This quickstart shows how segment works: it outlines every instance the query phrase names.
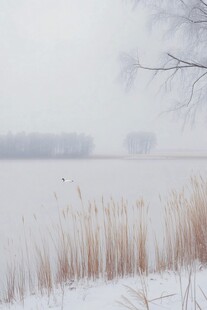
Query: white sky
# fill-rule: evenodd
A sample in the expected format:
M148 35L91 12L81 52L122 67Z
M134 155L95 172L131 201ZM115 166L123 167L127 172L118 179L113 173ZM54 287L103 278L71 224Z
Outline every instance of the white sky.
M158 50L163 48L163 43L159 37L153 37L146 28L146 12L137 9L133 11L129 1L115 0L86 0L1 0L0 5L0 112L0 133L25 131L50 132L83 132L94 137L97 153L117 153L123 151L123 139L129 131L153 131L157 134L158 148L206 149L206 134L207 128L202 121L197 120L197 124L193 130L187 127L181 132L182 122L177 121L170 115L158 116L165 108L166 102L173 98L174 94L163 96L156 95L158 82L147 87L147 73L140 72L134 86L130 92L125 92L124 87L119 78L121 67L119 59L120 53L134 51L138 48L145 57L154 57Z

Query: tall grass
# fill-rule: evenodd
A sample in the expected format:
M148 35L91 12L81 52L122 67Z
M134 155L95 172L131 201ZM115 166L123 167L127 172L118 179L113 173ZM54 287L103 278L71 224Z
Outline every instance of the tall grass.
M132 275L137 274L139 269L146 273L148 271L147 250L147 216L148 208L145 207L143 200L138 201L135 206L132 206L130 212L126 202L122 199L121 203L115 203L112 198L106 205L102 199L101 207L97 206L96 202L89 203L88 207L84 207L77 211L71 209L63 210L61 220L61 227L58 227L55 239L53 234L53 239L55 246L58 267L56 275L56 279L60 282L75 279L89 278L94 279L101 277L109 280L127 275Z
M156 236L153 250L149 244L149 209L144 200L140 199L133 205L128 205L127 201L122 199L118 203L111 198L107 203L103 199L98 203L94 201L85 204L79 186L77 190L80 201L80 208L71 207L61 210L58 204L58 199L56 195L58 218L57 222L52 224L38 242L33 241L33 245L31 250L31 240L28 241L28 236L24 228L24 247L21 260L24 264L13 261L9 264L3 291L1 295L1 301L10 302L16 299L23 300L25 294L37 292L50 296L54 288L60 286L64 292L64 285L73 281L78 281L82 279L95 279L102 278L108 280L116 279L121 277L138 275L142 277L149 273L149 267L155 271L160 272L167 269L178 270L183 266L189 266L196 260L202 264L207 263L207 182L201 178L192 177L188 191L173 192L165 207L163 216L164 232L162 244L158 242ZM150 263L150 255L153 251L155 260Z
M165 268L172 269L178 270L180 266L184 266L191 265L196 260L202 263L207 263L207 186L207 182L200 177L192 177L190 183L190 187L186 193L185 189L181 192L173 192L169 201L165 209L165 246L164 244L165 252Z

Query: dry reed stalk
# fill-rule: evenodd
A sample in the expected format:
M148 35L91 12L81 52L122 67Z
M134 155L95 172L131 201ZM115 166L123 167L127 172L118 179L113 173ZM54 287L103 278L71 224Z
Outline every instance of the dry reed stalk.
M25 251L26 259L27 271L29 282L29 291L32 292L33 292L34 288L34 283L31 272L31 268L30 253L28 245L28 238L27 238L28 236L26 232L25 223L25 219L23 215L22 218L23 227L24 241ZM36 220L36 215L34 216L35 220Z
M144 202L142 199L141 201L137 203L137 208L138 206L140 216L139 223L139 230L138 249L138 258L139 268L142 273L148 273L148 259L147 246L147 225L148 207L146 211L145 209Z
M207 294L205 294L203 290L202 291L201 287L199 287L200 290L206 301L207 301Z
M114 278L115 276L115 269L116 259L114 255L115 243L115 239L114 241L115 235L114 233L113 235L113 229L112 215L110 210L110 206L109 206L105 208L104 225L104 236L103 236L105 240L105 272L108 280L109 279L110 280Z
M48 297L49 297L53 289L53 279L51 265L50 260L50 256L48 248L45 242L44 242L42 247L42 251L36 244L36 269L37 283L38 289L41 294L44 294L46 290Z
M131 310L135 310L144 309L148 310L150 309L149 307L148 290L146 280L146 278L142 276L142 275L140 272L141 289L136 290L128 286L125 286L130 296L129 298L122 296L122 301L120 302L118 302L118 304L127 309ZM132 298L133 300L133 301L131 300Z
M166 266L170 269L178 270L180 266L184 266L191 265L196 259L203 263L207 263L207 233L206 229L207 225L207 182L200 178L192 177L190 185L190 192L186 192L182 191L181 193L173 192L170 200L165 210L165 222L166 230L165 228L166 244Z
M203 178L198 179L194 177L194 178L191 179L192 189L193 190L190 208L191 211L189 216L191 222L194 239L195 246L196 258L200 260L201 263L206 263L207 261L207 229L206 231L207 223L207 182L202 179Z
M160 273L161 273L166 270L165 250L163 247L163 245L159 245L159 244L157 240L155 233L154 235L154 246L155 256L154 271ZM165 238L163 235L163 243L165 243Z
M56 283L59 284L65 283L70 279L71 275L71 270L70 270L68 250L69 246L65 243L65 240L61 240L64 241L59 245L57 255L57 263L56 270L57 268L56 277Z
M28 277L28 272L29 271L25 270L24 264L24 260L23 253L21 253L21 262L19 263L18 264L16 268L16 279L15 284L16 288L16 292L15 294L17 299L24 303L24 299L26 291L27 291L26 286L26 271ZM28 278L30 284L30 277L31 273L30 273Z
M57 228L58 235L58 239L57 244L54 239L54 238L50 232L50 236L55 247L56 253L57 254L56 269L57 269L55 277L56 284L60 284L64 283L70 278L71 274L69 259L70 240L67 240L67 236L64 231L63 223L66 219L66 215L67 217L70 209L68 207L66 211L64 210L60 210L58 198L56 194L57 193L54 193L55 201L56 199L57 206L59 225Z
M192 270L189 275L188 282L183 298L182 303L182 310L187 310L188 308L189 294L192 283L191 285L191 280Z
M87 262L87 273L89 278L93 278L94 279L98 277L99 277L99 273L100 271L99 266L100 250L99 246L100 242L99 234L98 217L98 210L96 206L96 203L94 201L94 205L90 204L89 209L89 214L86 216L85 221L84 229L85 233L85 239L87 250L86 256Z
M6 279L6 286L4 290L3 297L3 302L7 303L11 303L15 300L16 296L16 267L14 262L10 262L10 264L7 264Z
M196 271L195 264L193 264L189 267L188 274L188 280L187 285L185 289L184 294L183 293L181 270L179 271L180 285L181 296L182 310L195 309L200 308L199 304L197 302L197 298L196 293L197 295L196 288Z

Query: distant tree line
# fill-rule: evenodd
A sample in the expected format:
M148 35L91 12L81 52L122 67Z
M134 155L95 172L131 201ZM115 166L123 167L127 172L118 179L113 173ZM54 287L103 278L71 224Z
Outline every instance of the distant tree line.
M129 154L144 154L148 153L155 147L157 142L156 140L156 136L154 133L148 132L130 132L132 133L128 133L124 141L124 145L126 148Z
M53 134L49 133L31 133L27 134L23 132L15 134L9 133L6 135L0 135L0 158L67 158L84 157L88 157L92 152L94 147L93 138L84 134L70 133Z

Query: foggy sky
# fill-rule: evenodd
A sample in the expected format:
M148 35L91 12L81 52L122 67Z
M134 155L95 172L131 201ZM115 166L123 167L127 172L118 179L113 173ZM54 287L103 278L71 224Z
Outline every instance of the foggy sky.
M165 108L166 100L171 100L174 94L163 96L156 95L159 81L147 88L148 74L141 71L130 92L126 92L120 80L121 65L119 57L122 52L134 52L137 48L147 57L163 48L163 43L160 37L152 36L147 27L148 12L140 9L132 10L130 1L114 0L18 0L1 0L0 5L0 116L0 134L4 134L10 131L14 133L22 131L29 132L50 132L54 133L67 132L87 133L93 136L96 144L96 153L118 153L123 151L123 139L129 131L153 131L157 134L158 148L163 149L176 148L205 149L206 133L207 128L199 118L194 129L187 127L181 132L182 122L168 114L160 115Z

